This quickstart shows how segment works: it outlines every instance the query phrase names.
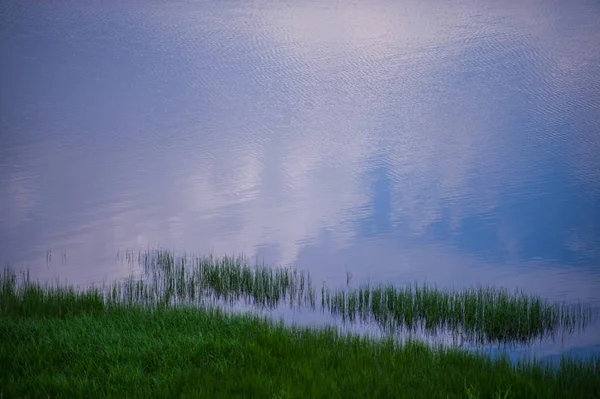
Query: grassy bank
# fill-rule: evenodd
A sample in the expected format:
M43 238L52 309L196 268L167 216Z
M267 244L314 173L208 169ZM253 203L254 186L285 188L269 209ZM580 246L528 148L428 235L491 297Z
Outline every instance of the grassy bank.
M207 308L175 307L165 302L143 304L123 300L123 292L115 289L109 295L98 289L80 292L67 288L43 286L29 282L20 285L13 274L4 272L0 286L0 394L4 397L106 397L308 398L400 397L415 398L493 398L589 398L600 397L600 359L589 361L564 360L557 371L531 361L515 365L505 360L496 360L456 350L432 350L418 343L398 344L391 340L376 341L354 336L340 336L334 331L289 328L250 316L232 316Z

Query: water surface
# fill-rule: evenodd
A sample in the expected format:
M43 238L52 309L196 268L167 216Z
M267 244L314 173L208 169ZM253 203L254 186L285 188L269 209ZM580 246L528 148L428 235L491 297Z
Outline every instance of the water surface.
M353 284L387 282L402 284L417 280L450 287L478 284L514 287L555 300L600 304L600 33L600 5L594 1L475 2L365 1L226 1L144 2L133 0L108 4L74 1L45 3L8 1L0 5L0 233L0 261L31 269L38 278L85 282L112 279L130 272L114 258L127 249L141 250L161 246L180 251L221 254L241 253L273 265L294 264L332 285L345 284L348 271ZM599 353L600 340L591 332L557 349Z

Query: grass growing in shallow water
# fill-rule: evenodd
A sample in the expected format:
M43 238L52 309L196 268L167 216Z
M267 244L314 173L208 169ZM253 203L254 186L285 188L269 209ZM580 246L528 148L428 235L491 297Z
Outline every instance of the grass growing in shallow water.
M403 327L410 331L420 328L432 333L445 330L462 335L468 342L483 343L526 343L552 335L558 332L568 333L585 328L589 321L594 318L594 312L592 308L579 305L572 306L550 303L537 297L528 296L520 292L511 293L504 289L482 287L466 289L456 292L447 292L425 285L414 285L399 289L392 286L364 287L349 291L324 292L323 306L334 314L350 320L375 321L388 331Z
M314 309L315 305L315 298L310 275L295 269L285 268L274 269L263 266L250 266L243 257L234 258L230 257L215 258L211 257L177 257L169 251L159 250L145 253L140 259L147 277L151 281L150 298L145 298L145 303L190 303L212 299L230 301L244 300L248 303L265 307L275 307L285 302L292 306L309 306ZM126 295L131 295L132 289L125 289ZM138 289L133 296L134 301L137 296Z
M154 305L119 302L97 290L77 292L66 287L43 287L33 283L17 284L14 274L5 271L0 282L0 397L114 397L301 398L418 397L429 398L505 397L512 398L590 398L600 396L600 359L586 361L564 360L557 371L532 361L515 365L505 360L496 360L456 350L433 350L416 342L400 345L392 340L374 340L352 336L342 336L334 331L290 328L251 316L234 316L204 307L174 307L162 302Z
M273 269L263 266L251 266L241 257L178 257L166 249L143 253L139 258L147 278L145 282L130 279L123 284L112 286L112 299L132 304L142 303L148 305L204 303L216 300L235 301L242 300L249 304L272 308L284 304L315 309L320 302L321 310L351 322L360 321L375 322L385 331L424 331L431 334L447 332L469 343L481 344L512 343L526 344L535 340L573 332L584 327L598 315L591 307L553 303L519 292L512 293L502 288L473 288L452 292L425 285L417 285L398 288L391 286L362 287L358 289L333 291L322 286L319 300L308 273L288 268Z

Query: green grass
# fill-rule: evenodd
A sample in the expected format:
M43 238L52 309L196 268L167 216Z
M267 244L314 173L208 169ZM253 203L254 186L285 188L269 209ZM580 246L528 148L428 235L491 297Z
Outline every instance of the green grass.
M517 343L524 344L558 334L567 333L583 329L596 317L596 312L590 307L579 305L570 305L548 302L538 297L530 296L518 291L512 293L504 289L479 287L465 289L455 292L443 291L429 285L416 285L398 288L392 286L364 287L352 290L324 291L323 306L332 313L348 320L376 321L384 330L393 331L401 327L412 331L420 329L430 333L449 331L456 335L462 336L465 341L480 344Z
M26 280L20 284L13 273L5 271L0 282L0 397L111 397L302 398L374 398L381 397L432 398L600 398L600 358L586 361L564 359L557 370L530 360L515 364L505 359L493 359L457 350L431 349L414 341L400 345L392 339L376 340L324 330L290 328L249 315L231 315L206 307L173 306L167 303L144 304L113 300L97 288L81 292L66 287L42 286Z
M219 258L187 256L176 257L172 252L163 250L145 252L139 259L147 278L151 283L141 288L128 286L123 287L117 296L126 295L126 300L151 304L158 303L194 303L206 301L206 299L233 301L243 300L247 303L270 308L286 303L292 306L307 306L315 309L315 291L308 273L289 268L270 268L263 266L250 266L244 257L223 257ZM129 284L133 284L130 279Z
M554 303L517 291L513 293L501 288L487 287L468 288L456 291L446 291L425 285L411 285L401 288L390 286L364 286L358 289L333 290L323 285L319 299L312 283L310 274L289 268L270 268L263 266L252 266L242 257L213 257L177 256L165 249L141 253L140 260L146 275L146 282L130 279L123 283L112 287L111 297L129 303L143 303L148 305L206 303L216 300L233 302L242 300L248 304L271 308L285 304L294 307L305 307L315 310L320 302L320 310L351 322L359 320L377 323L385 332L406 331L410 332L423 331L429 334L448 332L464 342L472 344L526 344L549 337L555 338L584 328L598 316L598 311L588 306Z

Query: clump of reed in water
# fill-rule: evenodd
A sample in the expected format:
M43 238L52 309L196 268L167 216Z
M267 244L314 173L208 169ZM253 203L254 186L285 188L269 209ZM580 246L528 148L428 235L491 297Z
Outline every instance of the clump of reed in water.
M175 257L171 251L158 250L144 254L141 260L154 296L152 301L166 303L183 303L198 300L212 299L230 301L243 300L247 303L272 308L284 303L294 306L307 306L315 309L315 295L310 275L306 272L290 268L270 268L263 265L251 266L244 257Z
M373 287L367 286L352 290L323 291L322 305L333 314L349 320L374 321L386 329L391 330L401 327L410 330L422 329L429 333L448 330L456 334L460 334L468 341L480 343L525 343L551 335L557 332L572 332L577 329L582 329L598 314L591 307L580 305L571 305L549 302L535 296L529 296L519 291L512 293L505 289L484 287L462 289L455 292L442 290L423 284L415 284L402 288L397 288L389 285Z

